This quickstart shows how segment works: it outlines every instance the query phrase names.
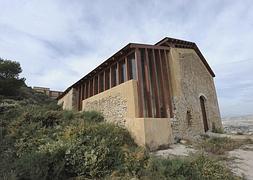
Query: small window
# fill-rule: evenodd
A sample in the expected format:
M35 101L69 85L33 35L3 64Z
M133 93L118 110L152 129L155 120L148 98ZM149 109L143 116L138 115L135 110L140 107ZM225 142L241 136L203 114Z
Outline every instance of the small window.
M192 118L191 111L189 110L187 110L186 117L188 126L191 126L192 124Z

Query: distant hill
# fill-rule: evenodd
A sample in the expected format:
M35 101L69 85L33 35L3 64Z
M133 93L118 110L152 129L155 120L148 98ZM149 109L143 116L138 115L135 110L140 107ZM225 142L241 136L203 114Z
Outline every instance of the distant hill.
M249 115L239 116L230 117L226 117L222 118L222 121L253 121L253 114Z
M227 117L222 119L223 127L224 125L224 130L229 133L236 133L249 134L253 134L253 114L251 115L240 116L232 117Z

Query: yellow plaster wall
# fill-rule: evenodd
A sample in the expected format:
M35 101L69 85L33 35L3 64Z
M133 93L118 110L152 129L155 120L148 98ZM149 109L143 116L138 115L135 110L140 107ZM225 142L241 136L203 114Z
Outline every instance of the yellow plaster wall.
M130 119L130 120L127 125L127 128L135 139L135 140L139 145L147 147L152 151L163 147L167 147L168 145L173 143L173 139L171 125L169 118L133 118L135 119Z
M63 109L66 110L73 110L75 107L75 101L74 103L75 95L75 90L72 88L71 90L60 99L59 99L57 104L60 105L62 105Z

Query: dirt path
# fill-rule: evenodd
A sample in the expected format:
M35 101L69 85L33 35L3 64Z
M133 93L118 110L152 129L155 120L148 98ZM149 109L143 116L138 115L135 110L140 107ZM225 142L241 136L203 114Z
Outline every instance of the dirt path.
M161 150L154 152L153 155L157 156L161 156L167 158L165 157L172 156L187 156L191 153L197 152L196 151L196 150L192 148L186 146L182 144L174 144L172 145L171 145L169 149Z
M253 146L252 144L250 145L246 145L239 149L235 149L235 150L229 152L229 157L234 158L236 158L230 162L229 161L229 166L234 173L240 176L245 176L246 179L253 180Z

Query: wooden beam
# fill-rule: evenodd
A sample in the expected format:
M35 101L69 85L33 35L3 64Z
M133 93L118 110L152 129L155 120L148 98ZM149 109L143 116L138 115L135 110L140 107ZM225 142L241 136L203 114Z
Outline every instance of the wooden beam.
M87 88L86 90L87 84L87 82L85 82L84 85L83 98L84 99L86 99L86 92Z
M161 112L160 116L162 119L165 115L166 117L166 110L164 106L165 106L164 95L164 89L163 85L164 79L162 74L162 70L161 65L162 67L161 61L161 57L160 50L155 51L158 52L158 53L156 57L157 69L158 75L158 79L156 79L160 82L158 83L159 85L159 91L160 105L159 109L160 107L160 114Z
M165 46L158 46L145 44L141 44L131 43L130 46L130 48L140 48L144 49L148 48L155 49L169 49L169 47Z
M158 85L157 78L158 80L156 65L155 67L156 61L155 56L154 49L152 49L152 54L153 60L152 65L153 71L152 78L153 76L154 90L155 101L156 107L156 117L159 118L161 113L160 110L160 100L159 96L160 97L158 89Z
M80 99L82 102L83 96L83 84L80 84Z
M106 68L103 72L103 76L104 84L103 83L104 86L103 88L105 92L106 88Z
M117 73L116 81L116 85L119 85L120 83L120 75L121 77L120 70L120 65L118 61L117 64L117 71L116 75Z
M81 85L79 85L78 88L78 111L80 111L81 107Z
M97 76L97 82L98 80L97 85L97 93L100 93L101 86L100 88L101 85L100 84L100 79L101 77L99 73Z
M130 71L129 63L126 55L125 58L125 64L126 70L125 74L126 78L126 81L130 80L130 73L129 69Z
M112 77L113 79L112 72L112 65L110 68L110 76L109 74L110 78L109 76L110 80L110 84L109 89L112 88L112 84L113 80Z
M86 98L89 98L90 96L90 80L87 81L88 85L88 90Z
M151 81L150 77L149 62L148 53L146 48L145 51L145 59L144 63L145 77L145 91L146 97L147 109L147 113L148 117L154 117L152 112L151 101L151 94L150 79Z
M168 88L168 98L169 104L170 116L172 119L174 115L173 114L173 110L172 95L172 91L171 76L170 66L169 63L170 65L169 59L167 55L166 50L164 50L165 61L166 65L167 75L167 79L168 85L166 86L170 86Z
M143 102L144 100L143 85L142 71L141 62L140 50L138 49L136 49L135 53L136 61L135 59L136 64L137 78L137 82L138 98L139 113L139 117L143 117L144 115L144 111L145 111L143 107L144 107L144 102Z
M168 110L168 89L166 89L166 73L165 75L166 70L165 65L162 59L161 52L161 50L157 50L159 51L160 67L161 68L160 72L161 70L161 75L162 83L161 83L163 87L162 90L163 88L163 97L162 95L164 102L164 109L166 117L168 117L167 108Z
M95 94L95 76L94 76L93 81L93 83L92 92L93 90L92 95L93 97Z

